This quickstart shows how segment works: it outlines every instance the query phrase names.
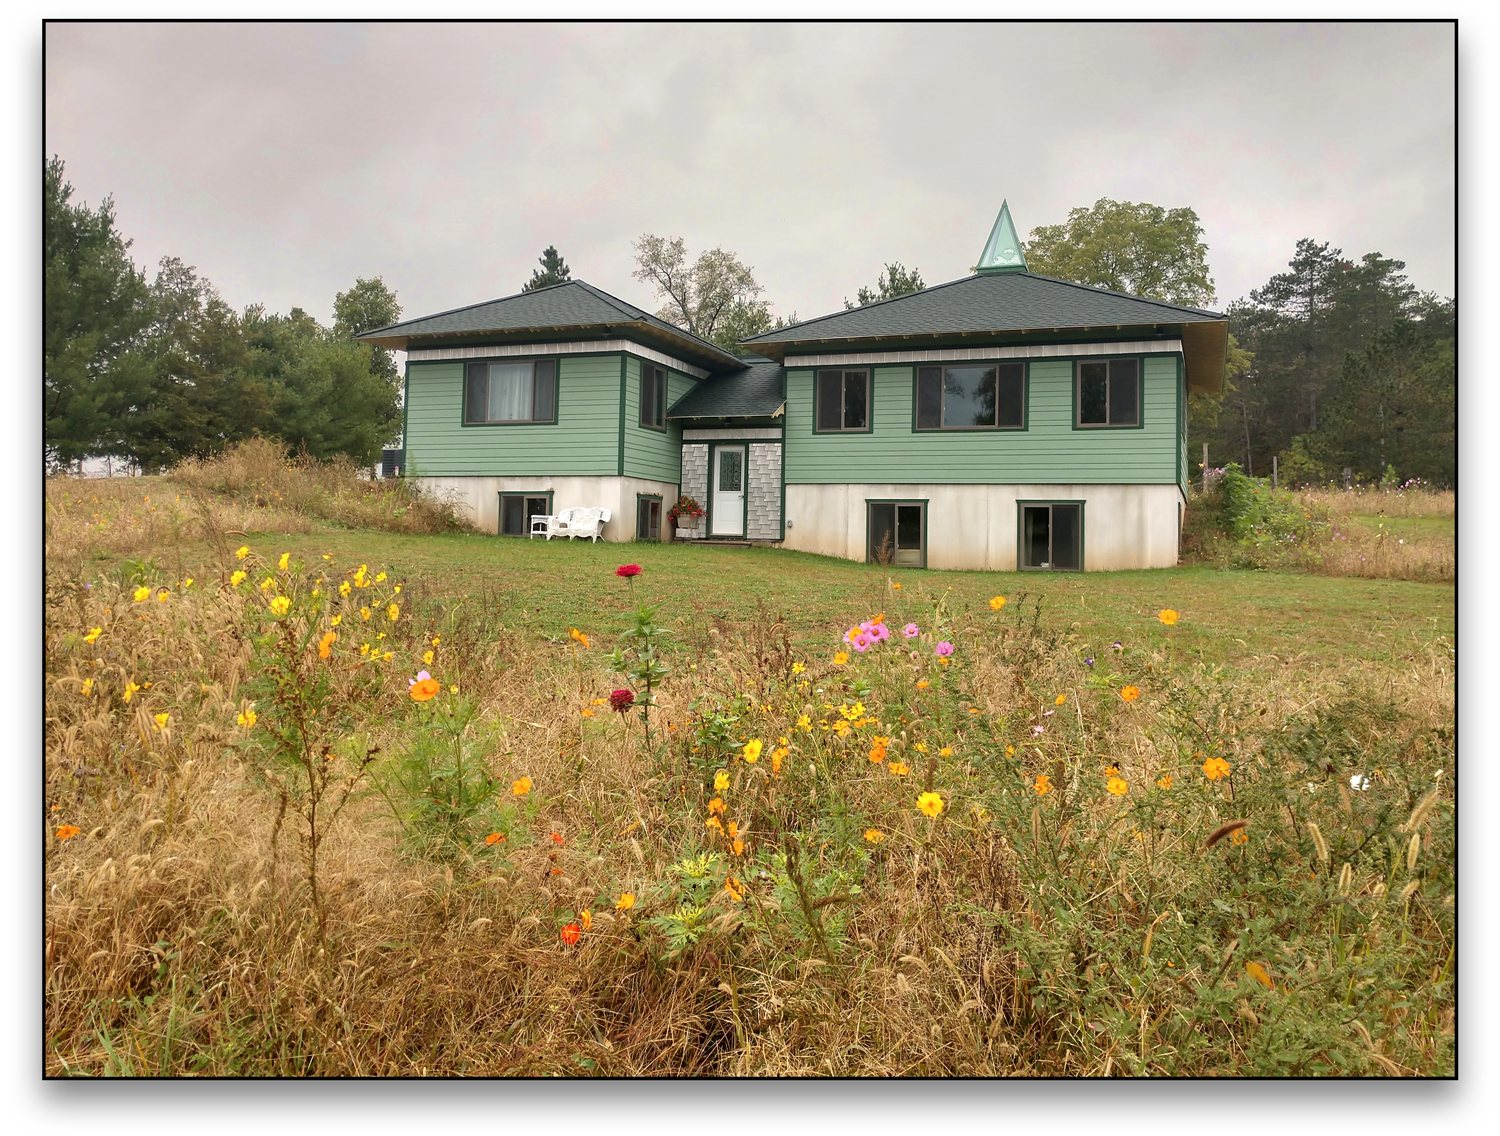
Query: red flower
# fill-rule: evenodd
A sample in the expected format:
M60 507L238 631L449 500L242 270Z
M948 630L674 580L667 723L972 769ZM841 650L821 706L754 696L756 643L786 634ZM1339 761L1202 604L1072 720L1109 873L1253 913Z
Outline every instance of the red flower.
M551 839L555 844L562 845L564 842L564 837L558 833L553 833L549 835Z
M632 564L618 566L616 570L616 575L623 578L628 578L640 575L643 569L638 565Z
M612 710L622 714L631 708L635 702L635 696L629 689L619 689L611 692L609 699Z
M562 939L565 944L571 946L577 943L581 936L581 930L578 924L574 922L571 922L562 928L560 934Z

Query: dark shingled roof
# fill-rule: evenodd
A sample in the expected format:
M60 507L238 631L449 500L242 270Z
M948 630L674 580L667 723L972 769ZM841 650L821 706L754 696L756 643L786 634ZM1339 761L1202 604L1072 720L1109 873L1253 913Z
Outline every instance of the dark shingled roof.
M965 333L1127 325L1132 326L1225 320L1221 314L1155 301L1023 272L971 276L917 292L752 336L744 342L767 345L864 338L896 338Z
M548 332L606 326L617 328L633 323L652 333L652 338L674 342L689 350L695 361L704 360L718 369L740 365L734 356L721 348L578 279L363 332L358 338L380 346L404 349L411 339L478 335L485 333Z
M695 388L676 402L667 412L668 419L728 418L735 417L771 417L784 405L784 370L781 365L761 356L741 356L740 361L745 365L742 370L713 376L698 383Z

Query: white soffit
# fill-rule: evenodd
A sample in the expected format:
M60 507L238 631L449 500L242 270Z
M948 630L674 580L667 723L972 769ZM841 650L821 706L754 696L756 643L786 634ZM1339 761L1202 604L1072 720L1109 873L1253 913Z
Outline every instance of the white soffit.
M1182 353L1181 339L1166 340L1067 344L1042 344L999 347L961 348L787 356L783 365L787 368L854 364L913 363L1071 357L1090 355L1113 355L1151 353Z
M710 372L663 353L627 340L591 340L584 341L528 345L504 345L469 347L413 349L407 353L409 362L417 362L525 356L561 355L595 353L625 352L700 379L708 378Z

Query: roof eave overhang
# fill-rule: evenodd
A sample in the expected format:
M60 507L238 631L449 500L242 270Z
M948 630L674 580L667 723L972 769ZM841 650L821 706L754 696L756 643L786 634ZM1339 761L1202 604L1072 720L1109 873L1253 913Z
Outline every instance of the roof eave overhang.
M399 333L395 334L368 333L355 337L360 341L387 349L407 351L413 339L424 345L443 340L503 337L505 341L545 340L566 336L571 339L588 337L582 333L594 333L603 338L621 335L641 340L647 344L665 346L688 361L716 370L738 369L745 365L732 354L715 349L705 350L703 345L693 340L670 334L646 322L625 320L620 322L514 328L472 329L422 334Z
M1218 328L1220 382L1227 343L1227 321L1197 321L1177 325L1168 318L1156 323L1131 325L1100 324L1002 329L981 329L888 336L845 337L798 341L763 342L751 340L758 352L784 365L787 355L869 352L889 349L896 343L907 345L924 340L962 342L966 340L994 340L1011 339L1026 343L1026 337L1038 334L1052 336L1072 334L1085 335L1102 333L1141 334L1160 337L1175 328L1182 328L1185 351L1187 346L1187 328ZM1199 370L1212 354L1213 334L1199 332L1196 339L1208 352L1200 362ZM1193 364L1189 363L1189 375L1196 373ZM1201 389L1217 391L1220 387L1216 386Z

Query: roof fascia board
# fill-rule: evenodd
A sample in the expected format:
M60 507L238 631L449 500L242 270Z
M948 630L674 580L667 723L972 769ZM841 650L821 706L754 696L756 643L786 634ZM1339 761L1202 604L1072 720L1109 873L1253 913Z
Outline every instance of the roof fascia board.
M623 352L677 370L700 380L709 377L712 372L667 354L625 339L589 340L535 344L512 344L441 348L418 348L409 350L407 355L409 362L420 362L522 356L589 354Z
M1018 345L1000 347L940 348L920 350L833 353L786 356L784 363L786 368L859 364L888 364L980 360L1072 357L1086 355L1114 355L1132 353L1173 353L1183 351L1182 339L1146 339L1125 341Z

